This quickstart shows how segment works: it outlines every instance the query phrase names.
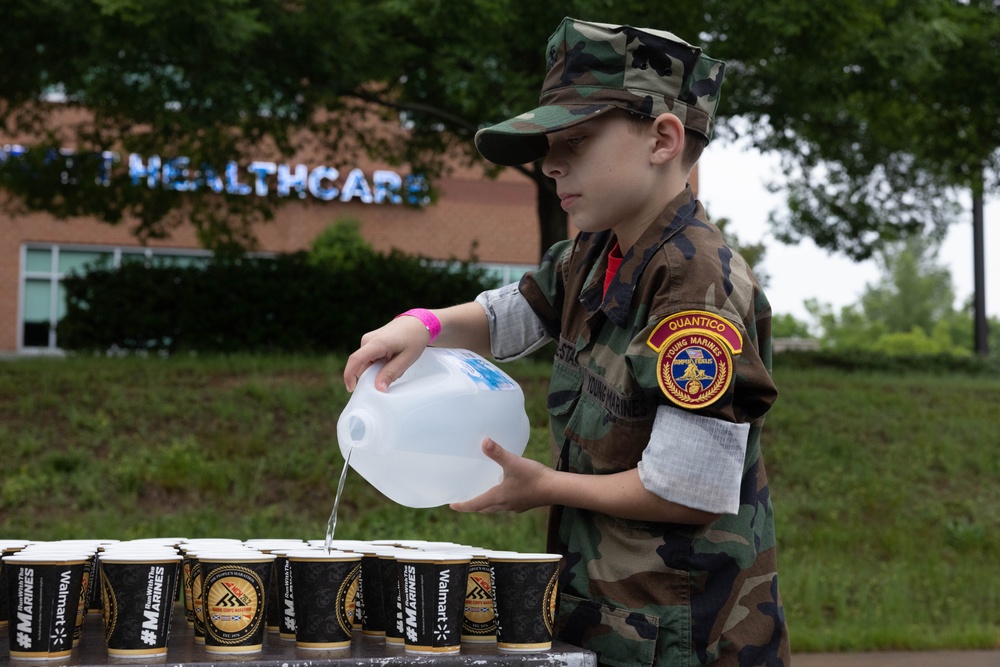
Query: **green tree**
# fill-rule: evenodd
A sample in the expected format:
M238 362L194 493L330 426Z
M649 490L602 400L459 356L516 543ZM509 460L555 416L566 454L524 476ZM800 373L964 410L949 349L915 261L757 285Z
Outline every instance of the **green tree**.
M888 332L896 333L908 332L917 328L929 333L940 322L945 320L954 313L955 294L950 271L936 262L938 250L926 238L911 237L903 241L892 244L877 253L876 261L880 271L880 279L874 284L867 287L861 297L861 309L870 319L884 323Z
M748 117L757 147L780 151L786 164L788 211L774 217L780 238L790 242L810 237L820 246L860 259L870 257L882 243L921 233L939 239L960 214L962 192L971 193L974 229L976 348L984 354L985 306L982 254L983 196L1000 188L1000 89L994 84L1000 75L1000 4L993 0L838 1L808 5L794 2L767 3L772 14L773 53L761 61L743 61L750 94L738 94L736 113ZM762 16L746 12L749 20Z
M805 304L821 332L820 338L824 347L841 350L865 350L889 354L969 354L972 321L968 311L958 310L954 307L955 295L950 272L936 262L937 245L926 239L912 237L885 247L877 253L876 258L880 271L879 279L865 288L858 303L843 307L838 314L830 305L812 299Z
M6 38L0 48L0 124L8 136L32 137L29 170L8 159L0 170L0 183L25 206L65 215L92 214L113 223L134 215L140 236L161 236L180 219L192 219L210 248L253 244L252 225L269 217L279 198L221 197L203 190L179 192L129 187L127 174L97 187L93 175L100 159L85 157L106 149L188 156L192 165L219 164L264 146L289 156L304 130L332 154L363 150L390 163L406 163L432 178L444 171L443 152L479 161L471 138L480 126L502 120L536 105L544 71L546 39L564 16L668 28L693 40L702 38L724 54L755 58L766 46L749 33L728 25L729 6L754 13L753 4L715 1L663 7L635 0L570 0L560 3L527 3L520 0L316 0L227 0L208 6L163 0L9 0L6 4ZM567 235L567 221L551 183L537 164L514 167L536 184L542 249ZM60 112L82 108L93 115L55 136L47 132ZM405 131L373 132L371 123L358 118L362 109L391 121L402 120ZM79 151L70 161L54 157L66 143ZM75 182L74 188L53 188L52 183Z
M378 39L383 14L360 0L225 0L208 4L162 0L16 0L4 4L5 37L0 49L0 125L5 135L28 143L29 151L19 159L0 160L0 182L23 207L48 210L60 216L93 215L112 223L134 216L139 237L163 236L181 220L193 221L206 247L236 250L253 245L253 225L269 218L278 199L219 195L208 189L131 188L128 174L119 168L101 183L102 150L188 158L191 171L208 164L220 171L227 161L254 152L294 153L304 133L316 140L311 148L340 154L358 149L363 132L345 132L359 124L356 115L344 113L352 93L369 81L399 76L394 61L381 57ZM63 146L76 150L73 156L59 154Z
M352 270L378 254L372 245L364 239L360 232L360 221L355 218L345 217L326 227L312 242L309 253L309 263L334 269Z
M772 317L772 334L774 338L791 338L808 339L813 338L808 323L798 319L794 316L788 313L777 314Z

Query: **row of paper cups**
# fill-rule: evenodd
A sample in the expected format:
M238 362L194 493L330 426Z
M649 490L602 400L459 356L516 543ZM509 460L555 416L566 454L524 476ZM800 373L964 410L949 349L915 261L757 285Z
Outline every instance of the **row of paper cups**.
M495 642L504 651L541 651L551 647L559 555L490 550L451 543L402 540L351 541L253 540L160 538L125 542L86 540L37 543L0 541L4 554L0 576L0 625L9 617L11 657L60 658L69 655L81 636L82 621L88 607L102 611L109 654L123 656L166 654L175 599L183 598L187 624L193 628L194 641L212 653L250 653L262 650L268 630L306 650L346 648L357 634L417 653L446 653L459 651L462 642Z

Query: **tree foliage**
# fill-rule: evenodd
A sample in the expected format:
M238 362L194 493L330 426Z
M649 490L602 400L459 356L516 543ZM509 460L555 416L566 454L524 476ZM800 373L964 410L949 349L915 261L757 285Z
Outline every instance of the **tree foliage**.
M858 302L837 310L815 298L805 304L819 329L818 338L824 348L841 351L861 350L896 355L916 354L971 355L972 316L970 307L956 308L954 288L949 270L936 262L937 245L931 240L913 237L882 248L876 257L880 272L878 280L866 286ZM998 323L993 321L995 336Z
M781 237L788 242L810 237L820 246L860 259L871 256L883 243L919 233L941 237L958 212L957 188L980 193L998 188L1000 151L1000 91L994 83L1000 75L1000 8L995 1L917 0L844 0L806 5L788 0L768 5L775 14L770 33L775 35L773 53L758 62L741 61L737 85L749 85L746 94L737 94L735 113L750 119L756 146L781 152L789 179L787 213L774 217Z
M179 219L193 220L207 246L226 248L252 243L252 225L268 218L279 200L130 187L121 173L106 186L96 186L85 156L104 149L189 156L192 165L215 164L264 149L290 156L307 136L333 156L362 150L391 164L407 163L432 177L443 172L442 152L478 160L471 138L477 128L534 107L544 71L544 43L563 16L669 29L730 63L720 110L720 135L734 135L744 125L726 124L727 117L748 119L753 145L783 154L789 176L787 213L775 218L783 240L813 238L819 246L864 259L882 243L923 229L939 235L956 213L955 187L997 189L1000 56L998 4L995 0L771 0L712 0L664 5L633 0L569 0L559 3L481 0L222 0L210 4L161 0L10 0L4 4L5 38L0 46L0 129L37 147L30 170L0 163L0 184L27 208L44 208L60 215L92 214L113 223L130 216L139 220L139 235L164 235ZM537 163L516 168L536 184L543 249L566 233L566 218ZM387 119L406 131L374 132L358 107ZM74 160L51 159L66 144L78 150ZM51 131L58 114L74 121L58 135ZM76 186L52 188L60 180Z
M348 271L357 270L370 257L378 254L372 245L360 233L360 220L350 217L346 217L337 220L322 231L311 243L308 258L310 264L334 269L338 267Z
M1 183L30 208L44 208L62 216L90 214L116 224L128 215L139 220L139 236L161 236L182 219L194 221L208 247L252 245L252 224L269 218L275 201L233 196L221 197L206 189L182 192L129 187L129 175L119 168L105 185L98 184L87 162L105 150L188 157L192 165L219 165L251 151L271 150L286 156L296 151L305 131L332 153L348 149L344 124L353 119L342 113L352 93L369 80L399 75L381 55L369 32L379 34L381 15L357 1L313 0L298 2L227 0L208 4L157 0L43 0L6 3L6 37L0 48L0 125L6 135L30 141L32 149L21 161L5 160ZM66 145L77 152L72 159L52 159Z

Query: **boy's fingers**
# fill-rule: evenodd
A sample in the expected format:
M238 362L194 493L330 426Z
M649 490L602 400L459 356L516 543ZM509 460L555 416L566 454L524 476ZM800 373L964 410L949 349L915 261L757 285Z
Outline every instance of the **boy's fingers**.
M490 438L484 438L482 445L482 450L487 457L501 465L503 465L503 460L506 456L508 452L501 446Z
M378 391L385 392L391 384L397 380L413 363L420 355L422 348L414 350L406 350L398 354L388 361L385 365L378 373L375 379L375 386Z
M363 347L350 356L344 370L344 380L345 386L349 391L353 391L356 387L359 379L366 369L385 355L384 350L376 350L369 347Z

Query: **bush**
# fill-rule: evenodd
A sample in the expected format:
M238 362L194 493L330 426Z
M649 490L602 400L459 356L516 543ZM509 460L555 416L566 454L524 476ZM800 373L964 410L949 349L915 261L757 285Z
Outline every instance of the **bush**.
M996 377L1000 372L1000 359L977 357L963 353L933 354L922 353L908 354L887 354L870 350L854 350L846 352L822 350L818 351L785 351L775 354L773 363L776 371L783 369L827 369L853 373L892 373L898 376L905 374L934 374L945 373L967 375L973 377Z
M96 269L82 276L66 276L67 313L57 326L60 345L66 350L187 351L224 352L325 352L354 350L363 332L376 328L403 310L415 306L440 307L470 300L483 290L497 285L466 262L447 267L435 266L424 259L396 252L388 254L361 253L349 268L329 262L313 263L305 252L274 257L218 260L203 267L162 267L131 263L116 269Z

